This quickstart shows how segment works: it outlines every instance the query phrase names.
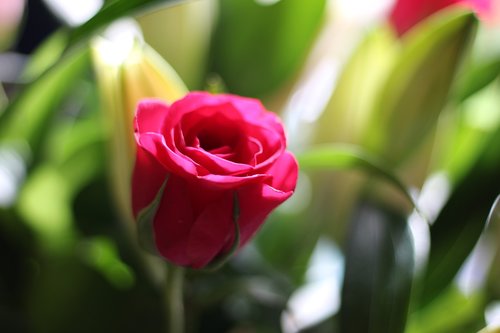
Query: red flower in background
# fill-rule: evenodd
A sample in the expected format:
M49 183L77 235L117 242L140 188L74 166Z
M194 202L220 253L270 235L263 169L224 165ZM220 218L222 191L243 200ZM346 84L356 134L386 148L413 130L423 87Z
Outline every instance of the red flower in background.
M492 8L491 0L398 0L392 10L390 17L390 21L399 36L403 35L415 25L435 13L449 6L461 6L470 9L475 12L480 16L489 14Z
M167 181L153 223L154 244L160 255L177 265L201 268L228 252L234 243L235 231L233 216L233 207L236 194L238 201L239 212L240 246L248 242L272 210L292 195L296 184L298 168L295 158L286 150L286 141L283 127L277 116L265 109L259 101L232 95L213 95L196 91L169 106L158 100L145 100L139 104L135 120L135 135L137 146L137 155L132 184L132 204L135 217L157 197L162 184Z

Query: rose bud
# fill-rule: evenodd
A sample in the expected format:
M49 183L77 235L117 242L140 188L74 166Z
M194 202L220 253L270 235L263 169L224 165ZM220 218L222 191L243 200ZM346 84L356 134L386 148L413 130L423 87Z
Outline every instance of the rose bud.
M294 156L286 150L286 139L282 124L276 115L266 110L258 100L231 95L213 95L201 92L193 92L169 106L158 100L143 100L138 106L135 121L135 137L137 145L137 154L132 180L132 206L134 215L138 220L139 238L144 246L154 249L157 254L174 264L196 268L202 268L230 255L233 250L246 244L257 231L271 211L292 195L296 185L298 169Z
M400 37L404 34L419 22L424 20L431 15L451 6L456 6L466 8L476 12L479 16L483 16L487 17L491 15L492 5L491 0L397 0L392 10L390 16L390 22Z

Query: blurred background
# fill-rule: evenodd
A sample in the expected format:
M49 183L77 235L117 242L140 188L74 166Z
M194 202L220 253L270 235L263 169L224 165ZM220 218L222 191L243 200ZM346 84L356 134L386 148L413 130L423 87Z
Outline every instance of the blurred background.
M500 327L500 204L495 200L500 193L500 1L322 0L72 0L0 0L0 332L165 332L164 264L138 249L128 207L132 117L137 99L154 96L170 100L188 90L227 92L261 99L266 107L279 115L286 126L289 147L299 159L301 173L295 195L269 218L254 241L217 272L188 271L184 291L187 332L350 332L473 332Z

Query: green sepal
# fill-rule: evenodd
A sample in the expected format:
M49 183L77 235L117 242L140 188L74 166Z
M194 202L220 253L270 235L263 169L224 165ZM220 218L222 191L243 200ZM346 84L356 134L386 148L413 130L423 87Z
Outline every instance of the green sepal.
M217 270L223 266L233 255L239 247L240 243L240 228L238 223L240 214L239 200L237 191L234 191L233 198L233 218L232 218L234 229L234 240L232 245L229 251L221 256L217 257L204 268L203 270L211 272Z
M141 210L137 217L137 221L138 241L141 247L152 254L159 255L155 240L153 224L157 212L166 186L168 182L169 176L168 174L154 199L148 206Z

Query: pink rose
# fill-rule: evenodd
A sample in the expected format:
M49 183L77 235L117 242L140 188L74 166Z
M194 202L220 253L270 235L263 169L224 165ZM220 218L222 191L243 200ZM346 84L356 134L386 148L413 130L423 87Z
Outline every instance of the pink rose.
M158 253L167 260L178 265L200 268L225 255L231 248L235 240L235 228L233 214L236 196L240 216L236 219L239 226L239 247L247 243L256 232L270 212L292 195L296 184L298 169L296 159L286 149L286 140L282 124L276 115L266 110L258 100L231 95L213 95L201 92L193 92L169 106L158 100L144 100L138 106L135 122L135 136L137 144L137 154L132 183L132 204L135 217L156 199L162 184L167 181L152 223L153 241Z
M397 0L390 15L390 21L399 36L403 35L415 25L435 13L449 6L459 6L471 9L481 16L485 15L486 16L490 15L492 8L491 0Z

